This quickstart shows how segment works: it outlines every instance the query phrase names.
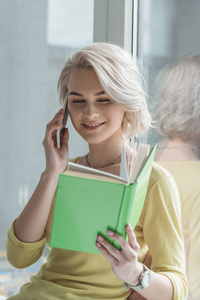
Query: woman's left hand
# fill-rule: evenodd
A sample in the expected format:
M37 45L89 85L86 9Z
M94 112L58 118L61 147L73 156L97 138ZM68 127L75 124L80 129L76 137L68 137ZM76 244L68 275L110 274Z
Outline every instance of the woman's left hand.
M126 231L128 235L128 242L120 235L109 230L107 231L107 235L117 242L121 246L121 250L118 250L113 246L104 238L98 234L96 245L99 250L107 259L110 263L114 273L118 276L117 277L123 281L135 286L139 284L139 277L143 270L143 265L138 262L138 257L140 248L135 235L132 228L129 223L126 227Z

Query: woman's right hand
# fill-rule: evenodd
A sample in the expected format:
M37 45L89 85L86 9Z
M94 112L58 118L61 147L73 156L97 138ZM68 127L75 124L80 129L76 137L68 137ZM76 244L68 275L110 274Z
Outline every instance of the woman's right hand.
M62 144L60 149L57 146L56 137L56 133L58 129L62 128L62 124L61 124L64 116L63 111L61 108L51 121L47 124L46 129L45 137L43 141L43 145L45 150L46 162L46 167L45 172L47 172L62 173L65 169L67 165L69 156L68 149L68 141L69 137L68 130L67 128L63 128Z

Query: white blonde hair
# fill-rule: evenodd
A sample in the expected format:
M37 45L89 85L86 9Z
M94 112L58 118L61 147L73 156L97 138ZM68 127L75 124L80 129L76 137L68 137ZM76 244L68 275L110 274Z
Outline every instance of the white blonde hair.
M163 135L171 139L178 138L182 139L184 141L188 141L200 134L200 55L187 55L189 56L180 57L165 67L159 74L156 84L156 90L154 98L156 103L154 119L156 120L158 132Z
M149 127L151 123L151 118L147 108L146 99L146 95L143 89L140 72L135 62L132 60L131 55L119 46L109 43L94 43L90 46L86 47L72 55L67 61L60 75L58 83L58 89L60 96L60 101L62 104L68 92L68 85L69 77L74 68L90 69L94 70L101 85L105 93L107 93L111 100L121 105L125 111L124 119L122 125L123 132L126 138L145 132Z

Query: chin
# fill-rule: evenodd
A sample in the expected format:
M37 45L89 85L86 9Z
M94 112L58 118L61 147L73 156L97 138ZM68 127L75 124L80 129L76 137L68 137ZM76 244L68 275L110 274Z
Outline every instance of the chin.
M87 136L84 134L85 135L81 135L81 136L87 143L95 145L99 144L106 141L108 138L109 137L104 137L96 135L98 134L91 136Z
M113 141L117 138L119 138L118 130L114 132L106 132L93 133L95 132L89 134L85 134L85 132L83 133L79 132L79 133L84 140L88 143L92 145L92 144L95 145L103 143L108 141L112 142Z
M90 138L85 138L83 137L84 140L89 144L91 144L96 145L101 143L105 141L105 139Z

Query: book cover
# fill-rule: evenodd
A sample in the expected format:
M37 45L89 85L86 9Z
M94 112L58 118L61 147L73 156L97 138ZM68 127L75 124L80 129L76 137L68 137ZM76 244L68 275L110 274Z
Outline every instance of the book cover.
M128 182L124 179L114 175L75 164L69 162L69 169L64 173L59 175L54 213L50 243L50 246L70 250L101 254L96 245L96 238L99 233L117 248L120 249L119 245L106 235L107 229L113 230L126 238L125 225L130 222L134 229L140 216L144 202L152 165L155 153L155 148L154 146L144 165L136 181L133 183Z

